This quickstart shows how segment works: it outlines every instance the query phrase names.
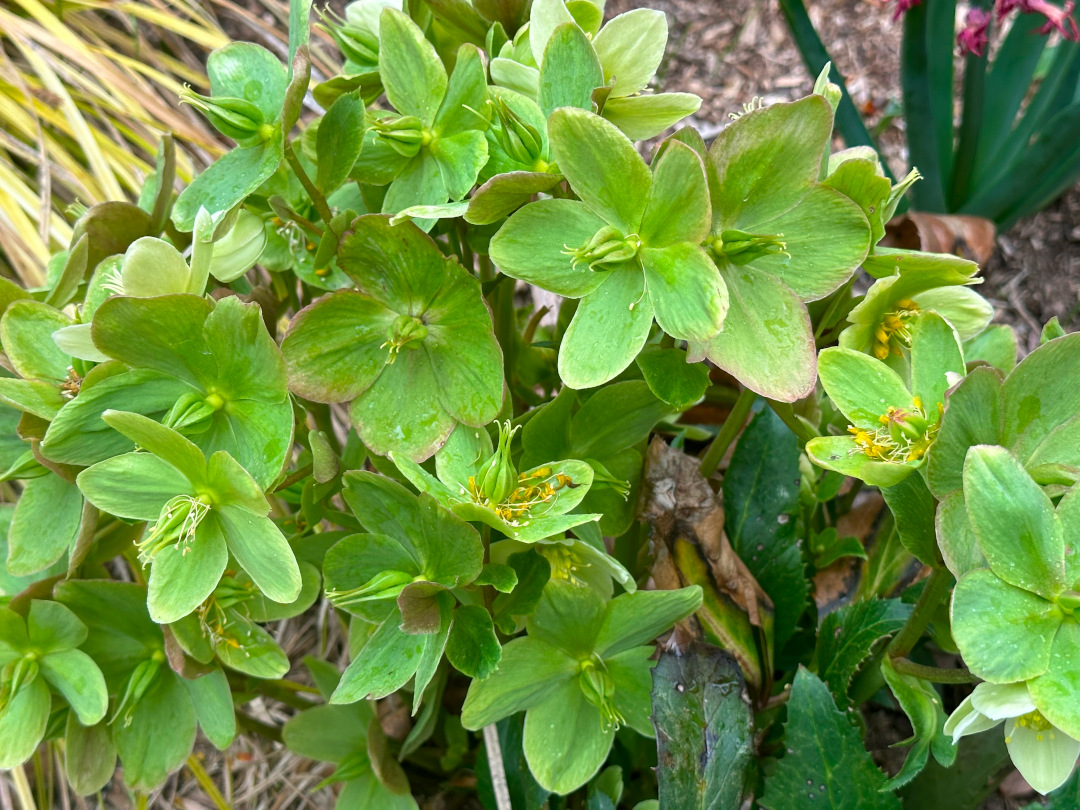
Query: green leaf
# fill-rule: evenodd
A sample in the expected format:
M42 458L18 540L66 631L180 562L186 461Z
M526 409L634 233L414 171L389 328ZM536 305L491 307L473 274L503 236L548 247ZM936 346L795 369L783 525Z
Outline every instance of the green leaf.
M39 654L48 654L70 650L79 646L86 640L88 631L86 626L69 608L58 602L35 599L30 602L30 608L27 618L28 641L35 647Z
M572 321L563 338L558 361L559 374L565 384L576 389L596 387L614 378L631 363L647 339L652 324L654 311L651 297L647 296L644 276L632 265L613 268L602 286L584 298L579 305Z
M729 304L722 330L701 346L691 345L691 357L703 355L756 392L782 402L796 401L807 395L814 388L817 362L811 322L805 306L784 282L767 273L757 271L751 266L738 267L722 260L719 264L721 277L727 289Z
M794 633L800 617L805 609L809 592L803 558L799 545L796 516L799 512L799 450L797 438L770 408L763 408L745 429L735 448L724 480L725 528L732 547L774 603L774 647L778 653Z
M425 125L431 125L447 91L448 81L447 74L432 44L426 40L417 25L397 8L385 8L380 15L379 40L379 60L380 76L388 100L400 114L417 116Z
M149 453L127 453L96 464L80 473L77 479L78 487L87 500L103 511L124 518L147 521L156 520L167 502L177 494L195 495L191 482L172 465Z
M910 475L898 484L881 489L881 493L896 521L896 526L903 546L925 565L933 566L937 564L935 517L936 501L929 491L922 476Z
M474 679L483 680L490 676L498 667L501 654L501 649L493 627L491 617L487 610L479 605L466 605L458 607L454 613L454 620L446 646L446 655L451 664L460 671Z
M594 46L604 67L603 82L613 85L612 98L619 98L632 95L645 88L660 66L667 41L668 32L666 15L660 10L639 8L616 16L604 26L594 40Z
M93 725L103 719L108 707L108 695L105 682L100 669L86 653L75 649L66 649L44 655L40 660L41 674L49 684L65 698L83 725Z
M882 660L881 671L894 696L911 723L914 731L909 752L900 771L887 782L883 789L893 790L907 784L923 770L932 751L936 760L946 767L951 766L956 758L957 747L943 732L946 716L942 707L941 700L933 686L927 682L911 676L897 673L887 656Z
M539 784L553 793L568 794L588 782L600 769L607 757L614 739L614 726L602 724L599 710L589 702L575 681L565 681L548 697L528 710L524 724L523 748L531 771Z
M701 606L702 594L700 587L690 586L674 590L637 591L618 596L607 604L594 644L595 652L605 658L613 657L624 651L652 642L656 637L667 631L677 622L692 614Z
M661 248L643 247L639 254L649 297L653 305L656 320L664 331L678 340L706 342L721 330L728 307L728 293L717 267L701 247L689 242L680 242Z
M901 795L905 806L910 808L931 807L943 796L949 796L949 806L958 810L977 810L988 796L993 792L1004 767L1009 766L1010 762L1004 741L1004 735L999 733L974 734L961 739L957 748L957 757L953 765L947 769L932 759L916 778L902 789Z
M816 807L855 808L862 810L899 810L900 804L893 794L880 792L885 783L885 777L874 764L856 728L844 713L837 710L826 684L800 665L792 687L788 708L788 720L785 726L787 751L773 774L765 780L765 792L760 801L761 806L770 810L811 810Z
M371 705L364 701L348 705L319 705L303 711L291 718L285 725L282 731L283 740L290 751L313 760L340 764L348 758L357 754L366 753L369 722L375 717Z
M15 507L7 537L8 547L6 566L8 572L16 576L33 574L46 568L64 556L73 543L78 533L81 520L83 499L78 488L56 474L50 473L26 482Z
M647 347L636 357L636 362L649 388L656 396L676 411L685 410L702 398L710 383L708 367L704 364L689 362L686 351L673 348Z
M113 725L113 736L124 772L124 783L133 789L149 791L164 782L169 774L180 767L192 750L197 731L197 713L179 677L166 668L162 668L156 679L135 706L130 723L118 722Z
M552 694L563 684L570 683L577 670L577 661L546 643L530 636L523 636L512 640L504 646L498 668L488 679L471 681L461 715L461 722L467 729L475 730L539 703Z
M624 236L636 232L641 223L652 181L651 173L628 138L612 124L587 111L570 108L556 110L549 118L548 129L553 157L572 188L593 212L620 231Z
M905 408L912 406L912 396L898 374L885 364L863 353L835 347L822 351L819 356L819 375L823 386L836 407L854 424L873 429L879 425L878 419L890 406Z
M992 683L1011 683L1036 677L1046 672L1050 662L1052 643L1062 621L1061 611L1056 605L1034 594L1003 582L988 569L976 569L963 576L956 585L951 608L952 634L965 662L974 674Z
M45 420L53 420L66 402L56 385L51 382L35 381L7 378L0 378L0 401L9 406Z
M565 23L556 27L546 45L539 75L538 101L545 118L555 110L564 107L572 107L592 112L592 92L605 83L604 73L594 48L582 29L573 23Z
M814 658L819 676L828 686L839 706L846 707L848 703L848 687L854 675L883 639L899 630L904 625L912 606L903 604L897 599L884 600L873 599L868 601L851 603L826 616L820 627Z
M981 550L994 574L1007 583L1051 599L1071 584L1065 578L1063 531L1052 502L1013 456L1002 447L977 446L970 449L964 467L964 493L969 520Z
M707 164L713 213L712 233L717 234L728 229L755 230L759 224L773 219L792 208L806 193L810 184L817 180L822 155L831 133L832 117L828 103L821 96L811 96L795 102L775 104L743 115L724 129L710 148Z
M604 221L593 213L586 204L575 200L549 199L528 204L512 215L490 241L491 260L508 275L570 298L579 298L590 294L608 279L606 272L595 272L574 263L566 251L586 244L604 225Z
M50 693L42 678L37 678L26 684L13 696L0 717L0 768L11 769L27 761L35 752L45 733L50 711Z
M698 644L682 655L664 651L652 673L652 695L653 721L657 731L659 796L667 806L705 810L721 810L738 807L747 791L753 772L753 721L740 668L731 654L714 647Z
M377 699L390 694L403 686L416 671L418 660L432 637L423 635L409 635L399 628L402 620L400 611L395 608L382 622L368 639L362 648L356 651L337 688L331 698L331 703L349 703L369 697Z
M320 122L316 138L317 167L316 184L324 194L329 194L340 186L348 176L360 153L363 142L365 106L358 94L349 93L341 96L332 104Z
M286 71L277 57L261 46L248 42L233 42L210 53L207 62L207 72L210 83L211 93L214 97L232 97L244 99L257 106L267 121L274 121L280 118L288 79ZM213 212L227 209L209 209Z

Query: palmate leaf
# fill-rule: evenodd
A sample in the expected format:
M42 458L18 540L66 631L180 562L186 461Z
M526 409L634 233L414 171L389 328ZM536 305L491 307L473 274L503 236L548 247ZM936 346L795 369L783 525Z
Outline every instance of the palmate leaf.
M886 776L875 766L860 737L857 729L844 712L838 711L825 683L801 666L794 680L788 705L788 721L785 726L786 750L774 774L765 780L765 793L758 802L768 810L813 810L818 807L855 808L870 810L899 810L900 803L893 793L881 792Z

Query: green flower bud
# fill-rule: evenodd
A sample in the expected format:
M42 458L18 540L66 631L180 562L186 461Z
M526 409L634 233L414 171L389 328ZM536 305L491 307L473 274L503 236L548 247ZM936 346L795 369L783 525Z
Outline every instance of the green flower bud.
M156 681L165 659L164 653L158 651L149 659L142 661L136 666L128 680L112 716L109 720L109 724L114 724L119 717L123 717L125 726L130 724L139 701Z
M397 355L402 348L417 349L426 337L428 332L427 328L420 319L407 315L400 315L393 323L388 331L388 338L379 348L389 348L389 354L386 363L391 365L396 359Z
M253 103L244 99L232 97L220 97L216 98L202 95L193 91L186 85L180 94L180 102L189 104L202 112L214 127L222 134L239 142L248 141L253 139L266 140L272 132L272 126L266 123L261 110Z
M224 406L224 401L218 394L212 394L206 397L199 393L189 392L181 396L162 420L164 425L189 435L201 433L210 427L213 415Z
M705 243L714 254L724 257L735 265L742 266L764 256L778 254L789 256L782 234L753 234L742 230L731 229L723 231L719 236L713 236Z
M360 17L351 12L351 7L346 7L346 17L342 17L328 7L320 12L321 21L318 27L325 31L332 38L344 57L360 66L377 66L379 54L378 32L368 28Z
M0 714L2 714L18 694L21 689L35 680L39 672L39 667L36 654L30 653L8 663L0 674Z
M495 111L500 126L493 128L493 133L498 143L511 158L520 163L533 166L543 162L543 141L539 131L523 119L500 97L489 101ZM546 162L543 168L548 168Z
M228 284L240 277L252 267L261 255L268 241L263 219L245 209L241 209L234 225L224 236L213 243L210 265L210 271L218 281Z
M587 264L590 270L595 270L597 266L614 265L631 260L636 256L641 244L640 238L634 233L624 237L616 228L606 226L601 229L581 247L573 248L564 245L562 253L571 257L575 267L580 263Z
M601 660L594 658L581 662L578 680L579 687L588 701L599 709L602 724L605 729L612 727L618 728L625 720L614 704L615 686Z
M500 504L507 500L518 486L518 473L511 459L510 444L519 427L511 427L509 420L499 425L499 442L496 451L483 466L477 477L481 495L493 504Z
M387 570L379 573L363 585L356 588L341 590L334 589L327 591L327 598L337 607L345 608L368 601L372 601L396 598L406 586L415 581L414 576L406 572L395 570Z
M405 157L414 157L423 145L430 141L430 134L426 132L420 119L415 116L401 116L376 119L372 125L377 137L399 154Z

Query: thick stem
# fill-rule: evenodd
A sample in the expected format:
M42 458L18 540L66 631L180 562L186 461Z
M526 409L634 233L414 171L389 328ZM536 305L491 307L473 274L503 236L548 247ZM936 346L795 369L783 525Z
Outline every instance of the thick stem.
M498 810L513 810L501 752L501 748L496 725L492 723L483 728L483 736L487 753L490 776Z
M912 612L903 628L893 639L886 650L892 659L905 658L919 640L948 591L951 583L951 574L945 567L939 567L934 569L927 581Z
M959 684L974 683L979 680L967 668L946 669L915 663L904 657L890 659L894 669L899 673L919 678L930 682L946 684Z
M757 393L746 387L738 396L719 432L707 449L700 465L700 470L703 476L707 478L715 472L723 457L745 422L750 410L757 398Z

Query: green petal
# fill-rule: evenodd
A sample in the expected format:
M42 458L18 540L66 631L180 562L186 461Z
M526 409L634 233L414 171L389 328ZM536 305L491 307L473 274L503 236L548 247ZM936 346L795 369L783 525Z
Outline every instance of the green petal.
M58 475L50 473L26 482L22 493L15 506L8 533L7 572L17 576L33 574L46 568L63 557L77 537L82 516L83 500L78 488Z
M976 446L969 450L964 468L964 492L969 520L990 567L998 577L1012 585L1051 599L1068 586L1065 576L1063 531L1052 502L1013 456L1002 447Z
M1080 377L1080 334L1073 333L1042 345L1023 360L1008 377L1003 389L1005 434L1003 444L1011 448L1019 459L1025 461L1050 432L1080 412L1080 387L1074 384Z
M434 120L434 130L441 136L456 133L463 130L480 128L481 122L475 113L483 110L487 96L487 88L484 64L479 50L474 45L464 44L457 51L453 72L450 76L447 91Z
M415 461L422 461L434 453L453 429L455 421L440 404L440 382L435 376L426 351L405 349L399 353L394 363L387 366L375 383L359 398L354 400L350 408L350 417L362 440L374 452L384 456L393 451Z
M1056 513L1063 529L1064 545L1064 555L1066 570L1066 583L1075 590L1080 582L1080 489L1074 488L1059 501Z
M811 96L795 102L775 104L743 115L724 128L711 147L708 156L710 191L713 210L713 234L732 228L755 231L759 223L774 219L790 209L806 194L810 184L817 180L822 154L828 143L832 128L832 115L828 104L822 96Z
M0 402L13 408L33 415L45 420L52 420L68 401L62 395L56 385L52 382L6 378L0 378Z
M424 148L407 163L390 185L383 202L382 213L392 215L415 206L441 206L449 200L450 195L444 179L442 165L430 149ZM435 219L417 219L412 222L425 233L431 229L435 223Z
M85 653L75 648L44 655L40 662L41 674L68 702L84 726L91 726L103 719L108 708L108 695L104 678L96 663Z
M209 513L199 525L194 538L185 549L172 544L156 554L151 562L148 586L148 607L151 618L160 625L175 622L191 613L208 598L216 587L228 564L228 551L221 526L213 513Z
M172 771L178 769L192 750L197 730L197 714L179 677L165 666L137 705L130 723L118 722L113 725L113 738L122 762L125 784L133 789L148 791L161 784Z
M56 345L52 338L53 332L73 324L73 320L52 307L40 302L22 299L11 304L0 319L0 341L16 373L24 379L62 381L67 379L71 358Z
M962 487L963 466L970 447L979 444L1003 444L1001 376L995 370L984 367L974 369L947 397L945 411L935 443L930 450L927 465L927 483L932 493L939 499Z
M694 114L701 106L701 97L690 93L677 93L673 92L637 95L623 98L611 98L605 104L603 111L604 118L612 123L629 138L636 140L646 140L651 139L688 116Z
M595 651L605 658L615 656L630 649L647 644L698 609L702 601L702 591L697 585L673 590L638 591L620 596L608 603L600 629L595 642Z
M339 402L353 400L367 390L385 367L389 351L381 345L387 338L397 314L376 301L352 290L342 290L325 296L300 311L293 319L281 347L285 360L290 388L299 395L317 402Z
M596 290L607 278L606 271L593 271L582 265L575 265L567 251L584 245L604 226L604 222L579 200L549 199L528 204L512 215L491 240L490 251L491 258L498 268L508 275L570 298L580 298Z
M88 628L70 609L61 603L37 599L32 599L30 605L30 609L27 619L28 642L40 653L49 653L73 649L83 644L88 637Z
M700 352L752 390L777 401L793 402L809 394L814 389L817 373L817 359L811 323L806 307L784 283L770 274L759 272L752 267L737 267L725 261L720 263L720 275L727 289L729 304L722 330L690 356L695 357Z
M495 673L485 680L471 682L462 710L461 719L464 728L475 730L541 702L562 684L567 683L577 667L574 660L552 647L536 639L525 636L512 640L504 646L498 668Z
M652 325L654 311L651 298L646 295L644 275L634 261L609 270L610 277L599 289L582 299L572 321L563 338L558 361L559 374L566 385L578 389L599 386L615 377L629 365L645 343Z
M870 245L870 229L865 217L857 205L837 191L816 185L794 207L775 218L755 223L752 232L782 235L789 257L782 254L767 255L753 261L755 268L777 275L805 301L818 300L839 288L850 278L866 256Z
M206 479L206 460L204 454L195 444L175 430L140 414L121 411L107 410L102 415L103 420L113 428L133 441L140 447L172 465L196 485L202 482Z
M1046 673L1030 681L1028 687L1037 707L1044 716L1060 729L1074 738L1080 739L1080 671L1077 666L1080 656L1080 625L1075 618L1067 618L1062 623L1052 645L1049 667Z
M563 684L542 702L529 709L526 714L523 737L523 749L531 772L541 786L555 793L567 794L582 786L596 774L606 759L614 738L614 725L604 726L598 709L586 700L575 679Z
M487 141L483 133L477 130L467 130L450 136L446 136L433 140L430 146L431 154L437 163L440 171L443 184L451 199L458 200L465 196L475 184L480 171L487 161L488 155Z
M216 666L210 673L193 679L183 679L182 683L190 695L198 717L199 725L205 736L218 750L223 751L230 745L236 735L235 709L230 688L223 670Z
M238 297L230 296L217 302L203 324L203 334L207 345L216 363L212 389L223 396L227 401L252 400L272 403L285 401L287 394L285 364L277 345L267 330L260 307L255 303L244 304Z
M962 577L955 588L951 607L952 633L965 661L974 674L992 683L1006 684L1037 677L1048 670L1052 643L1062 621L1062 614L1055 604L1004 582L987 569L978 569Z
M380 15L379 38L379 55L380 77L388 100L400 114L416 116L429 125L433 122L447 92L448 80L446 72L433 45L426 39L416 24L398 9L386 7Z
M689 242L681 242L662 248L642 248L639 255L645 276L648 294L653 305L657 322L666 333L679 340L705 342L718 333L722 327L728 307L728 299L726 286L716 266L702 248Z
M873 486L886 487L897 485L920 466L922 461L905 463L876 461L869 459L862 451L851 436L828 436L812 438L806 445L806 452L814 463L824 468L849 476L858 478Z
M549 119L548 128L553 157L573 189L592 211L625 235L636 232L641 223L652 180L651 173L629 139L611 123L589 112L573 108L564 108L554 112Z
M474 225L483 225L494 224L529 202L533 195L549 191L563 180L558 174L523 171L512 171L491 177L472 194L464 217L467 222ZM597 217L597 229L603 225Z
M679 242L701 243L708 235L711 222L711 215L706 177L701 159L695 151L681 142L671 140L653 170L653 183L639 233L644 244L653 247L663 247Z
M179 470L156 456L146 453L127 453L96 464L80 473L77 479L78 486L87 500L103 511L120 517L134 520L153 521L157 519L166 502L177 495L195 495L193 485Z
M959 578L973 569L986 567L986 561L981 551L967 515L967 511L963 491L956 490L944 498L940 503L935 516L935 526L937 543L945 563L954 577Z
M913 394L920 398L928 414L933 418L939 404L944 404L946 392L951 386L948 380L949 372L963 376L966 371L961 344L952 326L936 313L928 312L920 315L912 327L910 363L911 367L911 389Z
M544 52L548 42L556 28L563 24L576 22L562 0L535 0L532 5L529 21L529 45L536 65L542 64Z
M620 14L609 21L594 39L593 44L604 68L603 83L612 84L611 98L619 98L629 96L645 88L656 72L663 57L668 35L666 14L659 10L642 8Z
M932 289L913 296L913 300L923 309L935 312L949 322L962 340L967 340L980 334L988 326L994 315L993 306L972 287L960 286L951 286Z
M281 115L288 79L286 71L277 57L261 46L248 42L233 42L212 52L207 61L207 72L213 96L243 98L258 107L268 121L277 120Z
M284 604L294 601L299 595L302 582L299 568L292 550L284 536L270 518L235 506L221 506L217 512L229 550L263 593L271 600Z
M548 116L556 109L567 106L592 111L592 92L604 84L604 77L600 62L594 49L584 31L576 23L563 23L556 28L547 43L540 69L537 99L544 116Z
M604 661L615 688L614 703L616 709L624 719L626 725L646 737L652 738L657 735L651 719L652 711L651 699L652 679L652 669L655 662L651 660L657 649L651 644L628 650Z
M0 717L0 769L12 769L27 761L33 754L44 736L50 712L50 693L42 678L37 678L20 689Z
M885 364L867 355L847 349L835 347L820 352L818 373L823 386L837 408L853 423L863 427L876 428L879 424L878 419L890 406L904 408L911 407L913 403L912 396L900 376Z

